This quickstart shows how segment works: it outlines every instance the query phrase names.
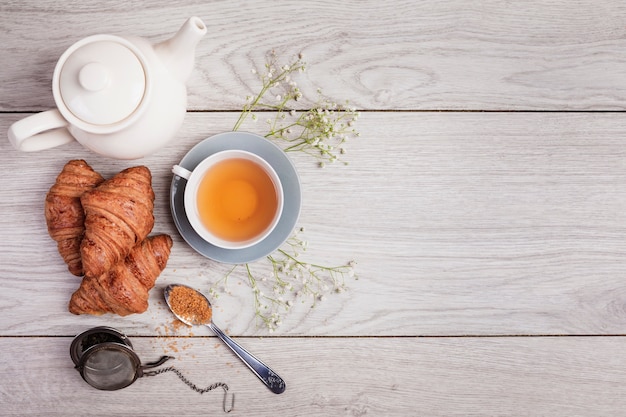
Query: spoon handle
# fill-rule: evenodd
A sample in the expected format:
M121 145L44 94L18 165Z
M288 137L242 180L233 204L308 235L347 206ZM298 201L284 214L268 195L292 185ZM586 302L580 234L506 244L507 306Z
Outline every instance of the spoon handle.
M285 381L270 368L257 358L224 333L214 324L211 321L207 326L239 357L260 380L273 392L277 394L283 393L286 388Z

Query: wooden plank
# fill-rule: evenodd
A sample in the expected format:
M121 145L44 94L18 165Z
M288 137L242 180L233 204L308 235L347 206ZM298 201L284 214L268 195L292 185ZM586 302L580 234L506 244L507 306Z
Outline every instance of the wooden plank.
M585 337L525 338L288 338L243 339L242 343L276 369L287 382L287 391L278 396L269 392L216 338L131 338L136 352L145 363L167 353L177 357L171 363L200 388L216 382L226 382L235 397L235 409L230 415L274 416L279 415L308 416L346 415L419 416L480 415L518 416L523 415L557 415L580 416L612 415L626 406L623 390L626 379L620 367L626 360L623 337ZM0 399L3 405L2 416L125 415L129 416L222 415L222 391L199 394L190 390L171 373L142 378L123 390L109 392L99 391L88 386L74 369L68 353L71 338L3 338L0 343L3 354L0 358Z
M313 309L298 303L284 318L275 335L405 335L626 334L623 275L626 268L626 182L623 120L619 114L541 113L364 113L358 125L364 136L348 143L348 166L330 165L321 170L307 155L290 154L300 174L303 190L303 206L299 224L305 227L309 248L301 259L332 266L354 259L359 280L347 279L348 292L329 295ZM42 211L44 196L67 159L84 158L107 177L137 162L151 167L157 199L155 232L171 233L175 242L168 267L158 282L161 287L171 282L188 283L206 291L229 272L230 266L210 261L194 252L183 242L172 223L168 203L171 169L193 145L208 136L231 128L237 115L232 113L191 113L176 142L154 155L138 161L118 161L100 157L74 144L34 154L19 153L0 140L0 177L2 182L0 260L3 291L0 295L1 335L71 335L76 327L110 323L135 334L161 335L172 321L157 289L151 293L151 308L146 314L122 318L74 317L66 311L66 302L80 281L67 273L46 230ZM234 335L265 335L268 331L255 325L252 295L243 268L233 272L228 290L216 302L216 321ZM23 115L0 115L0 132ZM270 269L266 262L252 265L259 277ZM250 124L244 128L262 132L263 126Z
M146 37L154 42L164 40L173 34L187 17L198 14L209 26L209 34L198 46L196 70L189 82L189 109L230 110L240 108L246 95L256 92L260 88L250 68L262 68L267 51L275 49L285 60L303 51L310 70L301 80L301 88L310 93L320 86L328 95L341 94L337 99L349 99L361 109L588 110L624 110L626 103L625 71L626 59L621 51L626 50L626 9L620 0L577 2L574 8L569 1L533 1L513 4L496 0L476 2L469 5L462 0L444 2L399 0L391 2L370 1L314 2L285 1L278 5L253 2L214 2L173 4L165 0L134 3L131 8L122 2L109 2L110 7L103 7L101 1L43 2L39 0L28 0L0 4L0 63L0 111L44 110L53 106L51 83L54 66L62 52L77 40L96 33L128 34Z

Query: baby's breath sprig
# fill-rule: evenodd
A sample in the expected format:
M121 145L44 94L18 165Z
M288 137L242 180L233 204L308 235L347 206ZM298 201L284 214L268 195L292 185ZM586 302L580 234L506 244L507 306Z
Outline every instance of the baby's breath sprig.
M318 98L313 107L305 111L298 111L295 104L304 96L292 76L293 72L305 72L306 66L301 53L294 62L280 66L277 63L276 53L272 52L268 61L265 65L265 72L259 76L263 86L256 96L248 96L242 112L233 129L237 131L250 113L253 120L258 120L255 110L268 110L277 112L275 117L267 119L269 131L264 137L285 143L284 152L301 151L318 158L321 168L328 162L337 162L346 152L346 143L350 137L361 136L354 128L360 114L347 100L344 104L338 103L323 95L321 89L317 90ZM269 93L274 98L267 101L264 96Z
M223 284L223 291L228 288L228 278L235 268L242 266L245 270L246 280L252 291L256 318L271 332L277 329L282 323L282 315L289 312L297 303L308 304L310 308L316 307L318 303L324 301L328 295L335 293L342 293L347 290L346 278L358 279L354 272L355 262L351 261L343 265L331 267L302 261L298 258L307 249L307 241L300 236L304 228L300 228L288 239L282 247L266 258L270 264L270 273L261 274L254 270L252 264L236 265L230 272L210 289L211 296L217 298L220 292L216 288Z
M272 51L267 62L265 64L265 71L261 74L254 68L251 70L253 74L257 74L262 82L262 88L256 96L246 96L246 102L238 119L233 128L233 131L238 130L249 115L252 115L252 119L256 121L257 117L253 111L263 109L278 110L281 104L291 100L297 101L302 98L302 94L294 81L291 80L291 74L295 72L303 72L307 69L301 53L294 62L282 66L278 66L276 52ZM287 84L288 88L288 93L282 96L276 96L278 103L274 104L263 103L262 100L266 93L275 87L279 87L283 82Z
M351 136L360 136L354 127L359 115L354 107L338 104L326 97L318 90L319 98L313 109L303 112L299 112L293 109L289 110L287 115L286 103L278 111L278 116L273 120L267 120L271 131L265 136L286 142L285 152L296 151L301 151L318 158L320 166L324 166L326 161L333 163L341 159L341 155L346 154L346 143ZM346 161L341 161L346 165Z

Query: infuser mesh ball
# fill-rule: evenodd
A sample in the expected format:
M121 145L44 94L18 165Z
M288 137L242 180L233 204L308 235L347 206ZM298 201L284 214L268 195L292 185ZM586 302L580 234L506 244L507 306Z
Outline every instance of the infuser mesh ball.
M84 380L93 387L102 390L115 390L123 388L134 382L140 375L141 361L132 349L132 344L124 334L112 328L106 327L96 327L82 333L75 338L70 348L70 354L75 365Z
M137 357L124 346L117 343L104 343L91 348L82 363L81 375L92 386L101 390L115 390L123 388L131 384L137 377L137 372L139 365Z

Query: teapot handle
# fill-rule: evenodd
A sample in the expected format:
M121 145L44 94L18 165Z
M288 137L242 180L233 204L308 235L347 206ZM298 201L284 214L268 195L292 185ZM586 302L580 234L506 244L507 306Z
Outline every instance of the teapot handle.
M27 152L37 151L47 149L65 144L75 140L66 128L68 124L57 109L52 109L29 116L16 122L11 125L8 131L8 138L15 149Z

